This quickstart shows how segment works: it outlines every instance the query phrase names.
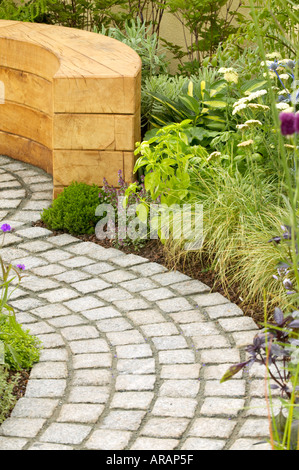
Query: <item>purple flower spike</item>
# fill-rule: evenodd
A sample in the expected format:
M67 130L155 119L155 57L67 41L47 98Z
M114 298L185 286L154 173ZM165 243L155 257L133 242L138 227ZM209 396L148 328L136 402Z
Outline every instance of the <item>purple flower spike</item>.
M295 116L295 132L298 133L299 133L299 113L296 113Z
M295 114L291 113L280 113L281 128L281 132L283 136L284 134L285 136L294 134L295 132Z
M11 226L8 224L3 224L0 228L3 232L10 232L11 230Z
M24 264L18 264L17 267L18 268L21 270L25 270L26 269Z

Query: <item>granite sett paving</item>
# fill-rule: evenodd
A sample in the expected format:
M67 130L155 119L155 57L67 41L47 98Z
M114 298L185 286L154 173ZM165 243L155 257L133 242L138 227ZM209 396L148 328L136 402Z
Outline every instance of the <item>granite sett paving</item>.
M220 385L219 381L229 365L245 358L245 352L238 346L251 341L258 328L252 319L244 316L242 311L220 294L212 293L206 285L179 272L166 270L163 266L136 255L127 255L113 248L106 249L91 242L84 242L68 234L53 236L52 231L31 224L40 219L41 210L50 206L52 199L52 177L40 169L0 155L0 218L2 223L9 223L15 230L5 237L1 255L5 261L26 264L26 275L20 288L12 294L11 303L15 309L18 321L42 341L41 360L32 369L25 396L18 401L11 415L0 427L0 450L269 450L269 432L265 400L263 396L263 371L257 368L249 372L239 372L231 382Z

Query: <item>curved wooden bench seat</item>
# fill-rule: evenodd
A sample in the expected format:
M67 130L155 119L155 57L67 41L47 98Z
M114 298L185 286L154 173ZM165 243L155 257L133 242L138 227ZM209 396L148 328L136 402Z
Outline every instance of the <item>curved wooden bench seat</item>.
M33 164L53 174L54 188L54 197L73 181L82 181L88 183L101 185L104 176L112 186L118 184L118 170L122 170L125 180L129 182L133 177L134 156L135 142L140 140L141 61L139 56L129 47L111 38L102 35L81 30L49 25L0 20L0 80L5 91L4 103L0 107L1 114L0 125L0 153Z

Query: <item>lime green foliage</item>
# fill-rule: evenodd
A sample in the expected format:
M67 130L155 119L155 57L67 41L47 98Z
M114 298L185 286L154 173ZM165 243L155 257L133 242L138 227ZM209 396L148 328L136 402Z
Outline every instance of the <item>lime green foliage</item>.
M40 341L35 337L30 335L30 330L21 330L20 324L18 331L15 327L9 320L9 316L1 316L0 321L0 341L4 343L5 349L5 363L9 368L18 370L19 369L28 369L32 368L33 364L39 361L39 349L41 345Z
M99 204L99 198L100 188L95 185L90 186L84 183L73 182L69 187L65 188L63 192L53 202L51 207L43 211L41 219L51 230L62 230L70 233L79 235L84 234L93 234L95 231L95 226L99 218L95 216L95 212L96 208Z
M158 131L155 137L139 145L134 153L141 154L136 163L134 171L137 172L140 168L144 169L145 176L144 180L145 190L149 192L153 201L161 197L161 202L168 205L187 202L190 197L190 191L192 187L192 180L190 176L191 169L199 168L206 159L208 155L205 149L198 145L190 146L188 140L187 132L190 126L190 121L186 120L179 124L173 124L164 127ZM128 195L137 188L136 183L130 186L126 194Z
M7 418L8 414L16 403L16 398L13 394L13 390L16 383L18 379L17 375L13 380L9 381L9 375L8 371L4 368L0 366L0 426L3 421Z

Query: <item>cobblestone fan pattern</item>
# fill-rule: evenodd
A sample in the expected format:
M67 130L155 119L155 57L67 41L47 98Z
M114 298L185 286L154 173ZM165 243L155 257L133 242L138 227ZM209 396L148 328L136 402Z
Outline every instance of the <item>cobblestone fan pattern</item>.
M224 384L218 382L229 365L246 358L241 346L251 341L258 328L251 318L245 317L240 309L218 293L211 293L206 285L179 272L170 272L160 265L133 254L127 255L113 248L106 249L90 242L83 242L70 235L55 236L46 229L32 226L32 222L40 219L40 211L52 203L52 178L40 169L0 156L0 220L13 226L16 231L6 235L2 255L5 260L26 265L27 274L18 290L14 291L11 303L16 310L18 321L41 339L43 346L40 362L33 367L25 396L18 401L10 417L0 426L0 450L101 450L259 450L270 448L267 442L269 431L264 390L264 368L256 367Z

